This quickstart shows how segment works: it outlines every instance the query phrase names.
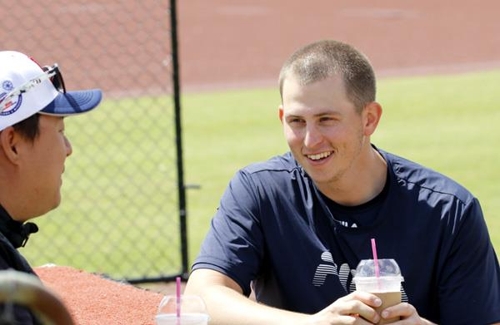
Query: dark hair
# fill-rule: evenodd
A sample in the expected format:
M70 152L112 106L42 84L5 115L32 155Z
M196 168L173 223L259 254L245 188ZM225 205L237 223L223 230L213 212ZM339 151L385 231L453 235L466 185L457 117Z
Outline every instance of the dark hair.
M33 141L34 141L39 134L39 118L41 116L37 113L13 125L14 130L19 133L27 139Z
M284 64L281 70L279 78L279 83L281 99L283 99L283 86L285 79L292 75L298 79L300 83L305 85L331 77L335 75L340 75L344 82L348 98L352 101L356 108L360 111L369 103L375 101L376 93L376 84L375 75L370 63L364 55L353 47L347 44L338 41L330 40L322 40L305 46L299 49L294 53L290 57Z

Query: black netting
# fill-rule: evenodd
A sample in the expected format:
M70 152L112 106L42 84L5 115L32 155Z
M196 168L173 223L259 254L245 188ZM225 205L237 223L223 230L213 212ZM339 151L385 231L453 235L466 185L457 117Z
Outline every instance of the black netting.
M66 133L73 146L73 154L68 159L63 177L62 200L60 207L41 218L35 219L41 231L32 237L22 252L34 267L48 263L71 266L121 279L144 279L170 277L183 271L179 213L179 199L175 117L171 36L171 11L169 1L108 1L64 0L42 1L19 0L15 1L0 1L2 16L0 22L1 50L16 50L31 55L40 65L59 64L67 89L101 88L105 96L100 107L91 113L66 119Z

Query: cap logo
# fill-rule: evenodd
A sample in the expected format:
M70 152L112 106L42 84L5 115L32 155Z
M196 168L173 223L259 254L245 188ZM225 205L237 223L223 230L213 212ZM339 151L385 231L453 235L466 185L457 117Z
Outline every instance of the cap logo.
M2 83L2 87L5 91L9 92L13 90L14 88L13 84L10 80L6 80Z
M3 110L0 112L0 116L5 116L10 115L17 111L21 105L22 103L22 94L19 94L17 97L15 96L5 103L2 103ZM12 81L8 80L6 80L2 82L2 89L6 91L4 93L3 91L0 95L0 103L14 88Z

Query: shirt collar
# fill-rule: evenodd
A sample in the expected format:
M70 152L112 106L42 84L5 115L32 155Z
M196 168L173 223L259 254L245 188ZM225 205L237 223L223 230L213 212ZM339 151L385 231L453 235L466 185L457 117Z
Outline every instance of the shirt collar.
M27 242L29 238L30 234L38 232L38 226L32 222L28 222L24 223L13 220L5 209L0 205L0 231L9 241L15 248L24 247Z

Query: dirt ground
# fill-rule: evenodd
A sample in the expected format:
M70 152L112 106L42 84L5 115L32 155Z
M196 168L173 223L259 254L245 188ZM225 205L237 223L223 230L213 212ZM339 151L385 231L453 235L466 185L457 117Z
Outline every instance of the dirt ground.
M312 0L308 1L258 0L187 0L178 2L178 11L181 81L181 91L190 92L248 87L276 86L278 73L282 63L296 48L313 41L326 38L345 41L352 44L364 52L370 59L379 77L424 74L449 73L500 68L500 20L497 16L500 8L500 2L493 0L476 1L386 0L377 2L366 0ZM76 301L71 280L66 287L62 281L50 281L50 271L44 270L40 277L60 294L70 309L79 317L75 311L92 310L91 304L111 297L115 300L114 305L100 305L99 309L126 308L131 299L120 301L123 296L116 292L124 287L110 286L108 293L79 293L80 300ZM148 311L154 310L158 301L157 293L170 294L174 292L174 284L146 284L141 287L151 290L152 299L146 301ZM110 324L104 313L95 314L92 320L78 318L80 324ZM151 316L136 315L137 319L128 318L129 324L153 324ZM88 283L98 281L93 275L88 275ZM78 272L78 277L85 277L85 272Z
M364 52L370 59L379 77L399 75L430 74L448 72L457 72L500 67L500 21L497 17L500 2L492 0L485 0L480 3L467 1L395 0L374 1L362 0L319 0L303 1L263 0L243 1L221 0L190 0L178 2L178 16L182 87L186 91L258 86L275 86L281 64L295 49L310 42L325 38L341 40L352 44Z

